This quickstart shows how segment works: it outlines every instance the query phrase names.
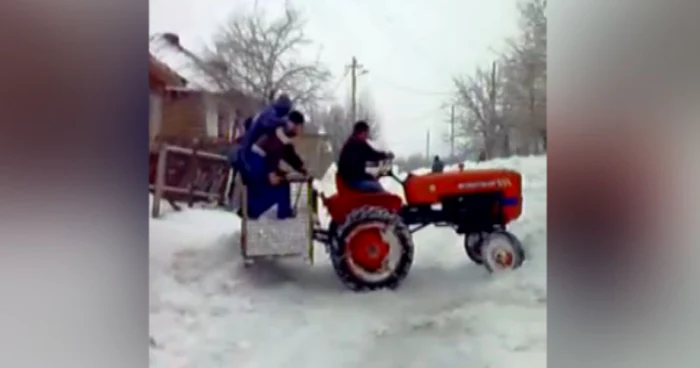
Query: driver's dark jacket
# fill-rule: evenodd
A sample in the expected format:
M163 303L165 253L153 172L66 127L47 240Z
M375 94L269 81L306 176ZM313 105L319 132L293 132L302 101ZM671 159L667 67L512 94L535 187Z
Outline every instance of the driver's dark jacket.
M388 155L384 152L375 150L367 141L352 137L346 141L341 150L337 164L338 170L338 174L345 183L355 183L367 180L377 180L365 171L368 163L372 163L388 159Z

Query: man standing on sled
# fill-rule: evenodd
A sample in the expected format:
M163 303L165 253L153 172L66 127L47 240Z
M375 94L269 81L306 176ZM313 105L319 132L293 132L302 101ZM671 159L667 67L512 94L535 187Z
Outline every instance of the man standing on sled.
M287 94L281 94L273 103L266 107L254 116L246 118L243 124L244 128L243 136L240 140L239 145L229 151L228 156L229 162L236 172L238 168L238 158L240 151L249 150L254 142L262 135L274 131L274 129L285 124L287 116L292 109L292 102L290 98Z
M290 98L287 94L281 94L274 102L263 109L254 116L246 118L244 122L244 127L243 136L238 140L237 145L230 149L227 155L230 164L233 170L234 179L238 175L243 176L247 163L243 160L243 156L250 156L250 151L253 145L261 136L274 133L275 129L281 126L285 126L287 122L287 116L292 109L292 102ZM234 190L233 185L229 188L230 196L234 196ZM235 200L231 199L232 203Z
M239 152L237 165L248 191L247 214L250 219L256 219L275 206L277 206L277 219L283 219L290 218L295 216L292 208L290 183L285 179L286 173L279 168L280 162L284 161L296 171L304 175L308 174L303 162L295 150L292 139L301 133L304 122L304 117L299 111L292 111L284 118L279 118L274 115L268 115L267 120L262 119L264 112L254 121L250 131L246 136Z
M249 149L262 135L270 132L280 126L283 126L287 120L287 115L291 112L293 105L290 97L286 94L281 94L273 103L262 110L262 111L252 118L249 129L247 129L245 134L241 143L241 148Z

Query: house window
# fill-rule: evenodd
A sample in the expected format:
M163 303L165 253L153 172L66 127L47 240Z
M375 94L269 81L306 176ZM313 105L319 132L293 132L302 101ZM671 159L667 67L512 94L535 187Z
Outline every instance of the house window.
M206 133L208 137L216 138L219 134L219 115L217 103L216 99L212 96L208 95L204 95L204 99L206 115Z
M228 140L228 136L230 121L229 114L223 109L222 108L219 112L218 121L218 137L223 139Z
M150 114L149 119L149 135L152 140L160 133L162 122L162 99L160 95L153 93L151 93L149 97L149 110Z

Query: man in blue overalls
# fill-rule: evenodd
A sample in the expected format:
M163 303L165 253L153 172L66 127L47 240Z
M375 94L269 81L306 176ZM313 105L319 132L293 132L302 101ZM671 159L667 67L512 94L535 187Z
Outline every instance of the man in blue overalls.
M279 119L272 115L266 120L258 119L252 123L251 131L247 133L238 156L237 164L248 191L247 209L249 218L256 219L273 207L277 205L277 218L282 219L294 217L294 212L291 205L291 191L290 184L285 179L286 173L281 170L279 166L281 161L284 161L301 174L308 175L303 162L295 150L292 139L301 133L304 122L304 116L297 111L291 111L286 118Z
M253 143L263 134L274 131L276 127L284 125L287 116L292 108L292 102L288 95L282 93L274 102L266 107L254 116L246 118L244 122L244 126L243 135L240 139L239 144L230 149L226 154L230 165L233 171L234 178L241 173L241 168L244 163L240 159L241 152L249 151ZM236 202L233 197L234 193L234 185L233 182L229 189L229 193L232 204Z

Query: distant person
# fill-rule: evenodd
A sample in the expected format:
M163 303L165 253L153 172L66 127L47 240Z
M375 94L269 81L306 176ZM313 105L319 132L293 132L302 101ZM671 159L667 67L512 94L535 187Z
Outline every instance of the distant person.
M375 150L368 142L370 132L370 128L367 122L358 120L355 124L351 135L344 144L339 155L338 165L338 174L344 184L352 189L363 192L383 192L384 190L378 180L366 171L368 164L394 158L392 152L384 152Z
M432 166L432 172L435 173L442 173L444 170L444 164L441 160L439 156L436 155L434 158Z
M464 171L464 167L465 167L463 162L460 162L458 165L458 171Z

